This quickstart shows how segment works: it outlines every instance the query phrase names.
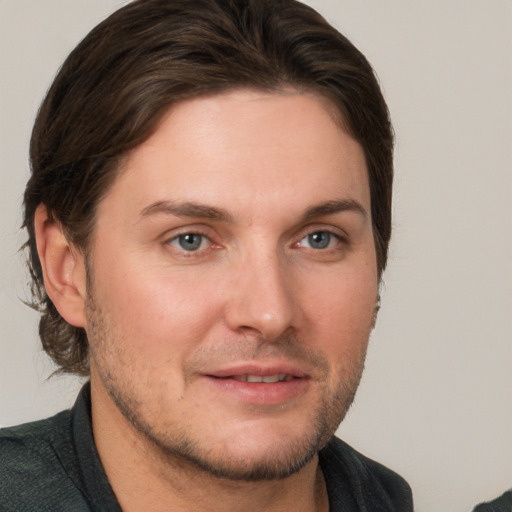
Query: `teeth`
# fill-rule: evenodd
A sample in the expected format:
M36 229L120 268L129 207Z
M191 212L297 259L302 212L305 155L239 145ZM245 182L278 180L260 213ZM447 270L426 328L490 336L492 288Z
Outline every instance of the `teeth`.
M274 375L263 376L251 375L239 375L233 376L233 379L238 381L252 383L273 383L287 381L291 380L291 376L284 374L276 374Z

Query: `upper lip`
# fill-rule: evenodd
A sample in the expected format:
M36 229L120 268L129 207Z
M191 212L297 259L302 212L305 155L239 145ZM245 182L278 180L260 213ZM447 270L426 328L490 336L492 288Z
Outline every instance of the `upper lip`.
M299 366L295 364L289 363L257 364L259 363L240 363L216 369L209 370L201 373L204 375L219 378L227 378L235 376L251 375L260 377L282 374L298 378L308 377L309 373L308 369Z

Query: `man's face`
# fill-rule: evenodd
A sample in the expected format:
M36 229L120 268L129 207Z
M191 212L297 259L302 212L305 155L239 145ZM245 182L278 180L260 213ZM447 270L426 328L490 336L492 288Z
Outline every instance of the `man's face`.
M172 457L181 457L219 476L250 479L271 478L288 475L310 460L332 435L348 409L359 382L375 309L377 276L367 173L362 149L331 117L327 103L310 94L240 91L189 100L172 107L153 135L127 157L121 173L99 206L90 257L91 272L86 327L90 341L92 397L107 396L129 428L138 432L139 438Z

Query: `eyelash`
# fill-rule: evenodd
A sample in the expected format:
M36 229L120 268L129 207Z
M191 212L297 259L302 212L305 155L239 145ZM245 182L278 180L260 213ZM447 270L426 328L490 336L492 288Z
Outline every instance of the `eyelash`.
M213 248L215 244L209 236L198 230L191 230L179 233L166 240L165 244L169 245L186 257L191 257L198 256ZM305 247L305 249L320 253L328 253L341 250L341 246L348 244L346 236L336 233L331 229L312 229L300 235L299 241L293 244L293 248L300 248L303 241L314 235L322 234L328 236L327 247ZM201 237L198 247L191 250L187 250L180 244L180 240L188 236ZM200 247L205 243L209 243L206 248ZM336 242L332 247L333 239ZM180 246L174 245L179 243ZM311 245L311 238L309 242Z
M210 244L213 244L212 240L206 234L196 230L192 230L176 234L165 242L167 245L171 245L175 248L183 253L183 254L192 255L195 253L203 253L207 249L201 249L201 245L206 241L210 242ZM176 247L173 242L179 243L180 239L188 236L196 236L201 237L200 245L197 249L193 250L187 250L182 247ZM208 248L212 247L210 245Z
M304 235L296 245L299 246L304 240L308 240L310 247L307 249L317 250L323 252L337 249L339 245L343 240L341 236L329 230L325 229L319 229L317 230L311 231ZM327 247L311 247L312 239L314 235L327 235ZM332 247L333 238L336 243ZM319 242L321 243L325 240L323 239Z

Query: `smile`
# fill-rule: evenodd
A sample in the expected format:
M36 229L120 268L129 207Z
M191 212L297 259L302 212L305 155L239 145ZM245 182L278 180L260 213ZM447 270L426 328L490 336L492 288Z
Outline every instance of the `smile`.
M245 374L243 375L235 375L228 377L238 381L252 383L269 383L286 382L291 380L295 377L285 374L280 374L268 375L264 376L256 375Z
M282 406L287 403L292 403L307 392L312 384L312 380L309 374L291 365L281 364L281 368L275 368L265 367L261 365L247 364L203 374L209 384L215 392L220 394L215 395L215 400L227 400L231 404L235 403L256 406Z

